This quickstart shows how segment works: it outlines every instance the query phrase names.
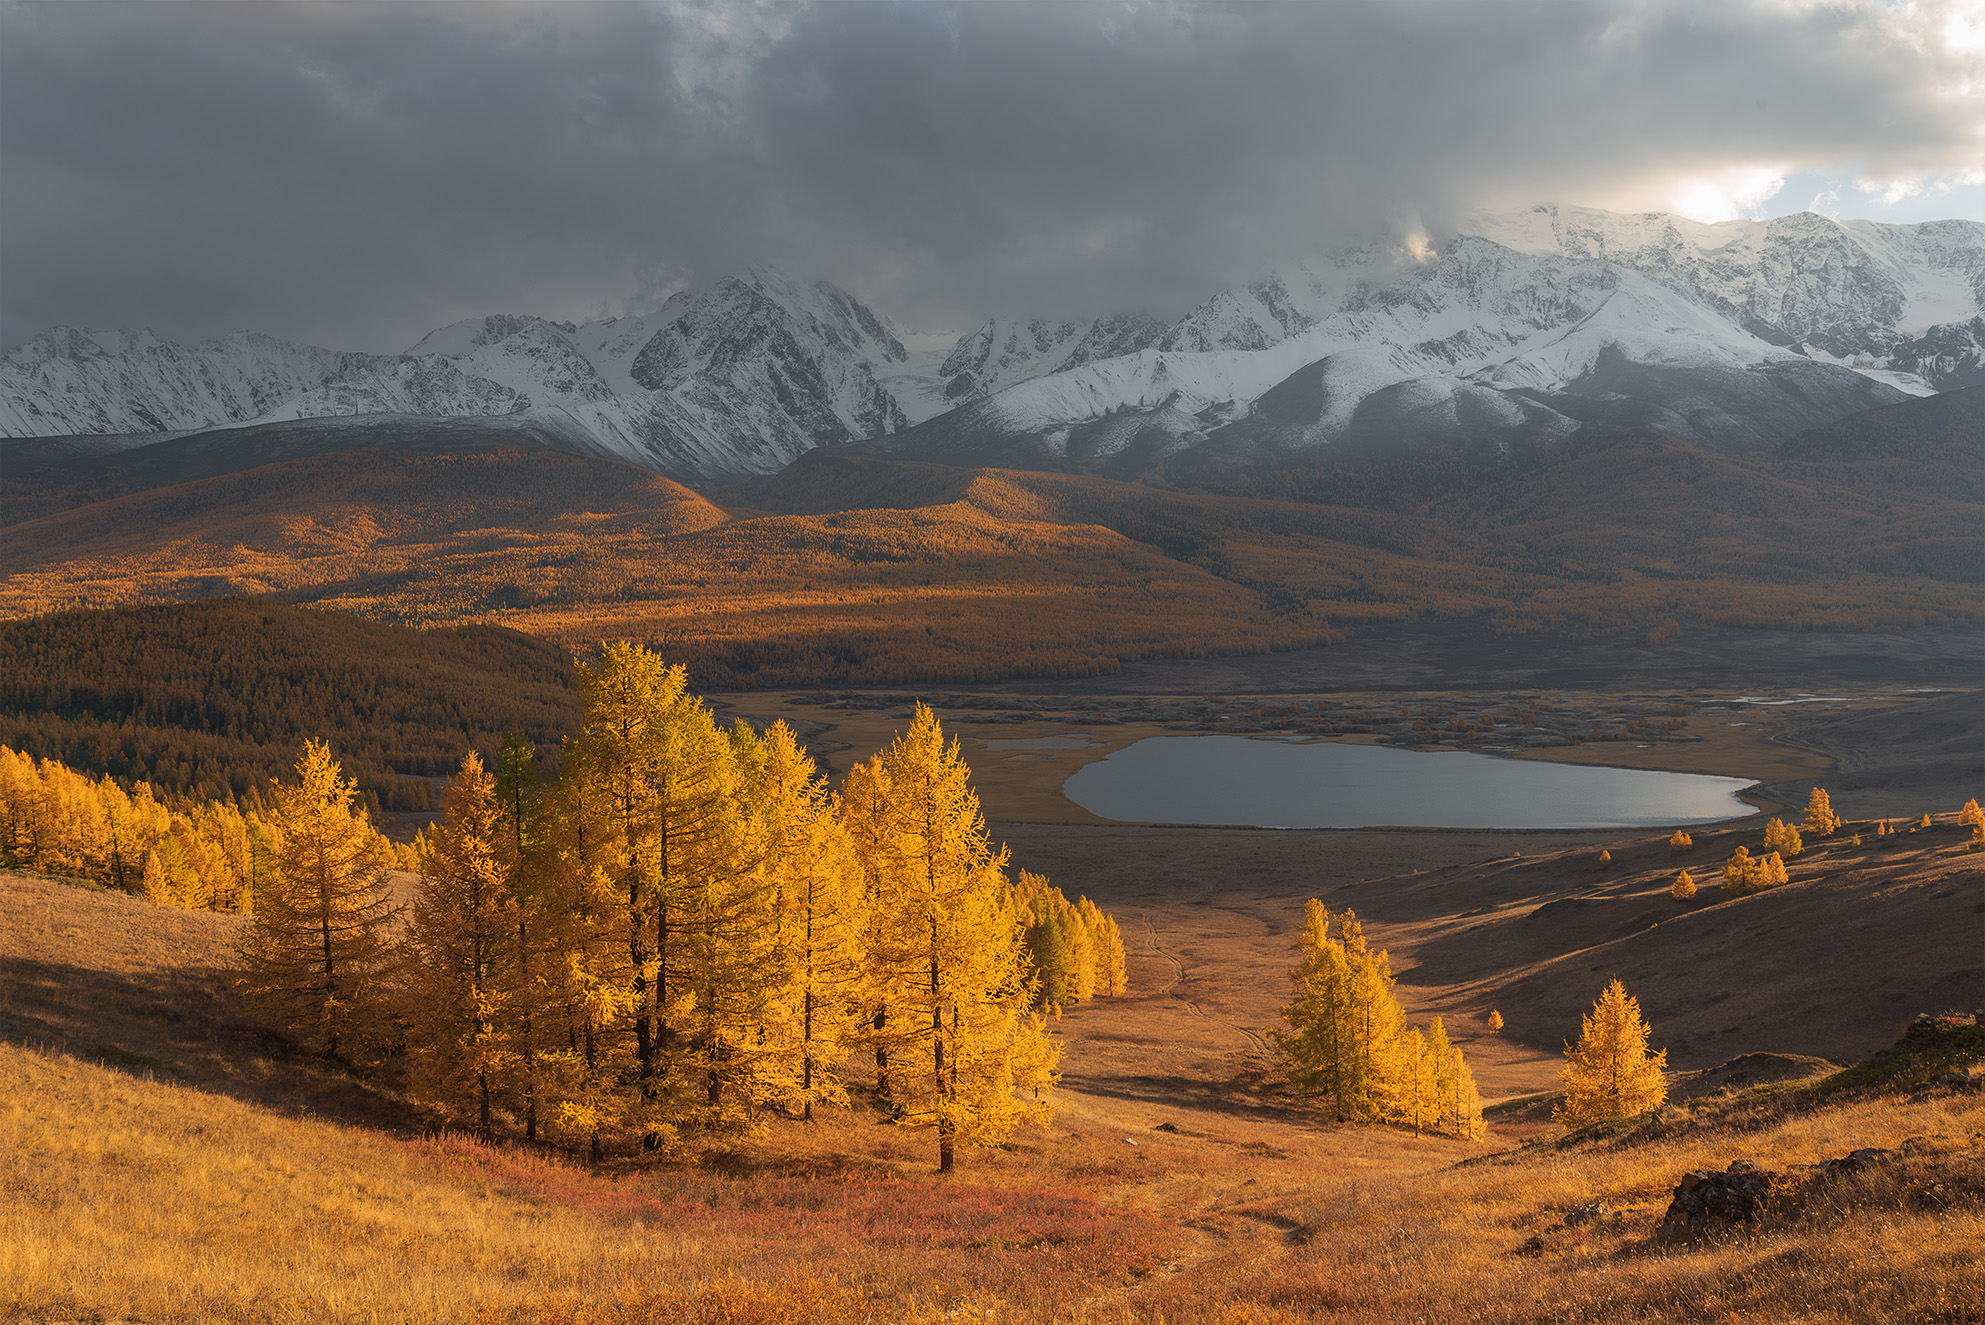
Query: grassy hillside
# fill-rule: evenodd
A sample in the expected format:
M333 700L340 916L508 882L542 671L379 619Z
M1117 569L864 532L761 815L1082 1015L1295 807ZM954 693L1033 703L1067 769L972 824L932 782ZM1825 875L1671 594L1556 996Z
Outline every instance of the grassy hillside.
M23 876L0 876L0 977L10 994L0 1005L0 1307L33 1319L300 1321L738 1322L967 1320L1272 1325L1333 1321L1628 1322L1761 1319L1837 1322L1974 1321L1985 1295L1985 1095L1970 1085L1985 1062L1985 1030L1935 1027L1847 1073L1703 1095L1639 1124L1565 1136L1515 1101L1484 1145L1333 1125L1248 1069L1145 1098L1113 1089L1085 1060L1136 1051L1154 1062L1191 1063L1164 1039L1169 1024L1126 1006L1064 1017L1071 1078L1056 1119L938 1179L923 1145L861 1105L809 1125L775 1119L764 1133L679 1164L622 1156L596 1168L519 1147L486 1148L434 1130L436 1114L391 1088L320 1069L232 1018L222 969L239 920ZM1671 1193L1687 1173L1724 1169L1737 1160L1771 1171L1780 1201L1745 1231L1698 1240L1660 1231ZM1453 899L1392 879L1429 929L1417 940L1394 918L1394 949L1407 967L1434 965L1441 930L1464 925L1476 892L1512 883L1492 865L1455 870ZM1855 888L1878 928L1920 933L1923 916L1884 905L1934 866L1949 885L1976 881L1978 859L1873 857ZM1590 955L1594 934L1540 930L1513 960L1515 989L1538 959ZM1638 989L1651 1008L1716 977L1678 960ZM1257 960L1227 977L1279 998L1280 968ZM1781 927L1750 942L1754 951L1793 950L1808 940ZM1837 1170L1799 1170L1872 1147L1894 1153ZM1737 1036L1731 1052L1767 1047L1776 1029ZM1145 1004L1181 998L1139 978Z
M452 774L467 748L491 755L508 728L522 729L549 754L577 723L578 699L570 687L570 656L557 646L507 629L476 625L425 631L266 601L224 599L179 606L129 606L0 622L0 743L89 772L149 782L163 791L207 798L242 794L289 769L304 738L327 738L349 770L389 808L426 808L434 798L429 778Z

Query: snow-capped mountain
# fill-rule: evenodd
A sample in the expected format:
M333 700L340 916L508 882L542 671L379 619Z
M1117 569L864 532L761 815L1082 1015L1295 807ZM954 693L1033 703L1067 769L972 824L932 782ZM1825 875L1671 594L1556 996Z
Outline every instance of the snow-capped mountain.
M877 437L907 427L908 418L876 372L904 366L910 355L893 327L853 297L825 283L804 286L775 272L753 272L673 297L653 315L575 323L501 314L442 327L398 357L339 354L261 336L238 335L192 347L174 346L147 333L104 335L56 328L0 361L0 432L13 437L163 431L341 415L524 416L577 447L688 478L707 479L774 471L813 446Z
M1137 462L1218 440L1225 456L1321 445L1360 455L1406 446L1496 443L1565 436L1594 421L1648 424L1712 446L1755 446L1863 408L1985 381L1985 224L1961 221L1895 226L1803 216L1705 225L1666 215L1545 207L1483 217L1407 248L1368 247L1310 258L1211 298L1174 324L1132 314L1057 321L991 319L964 335L907 331L842 289L757 269L673 297L654 313L575 324L513 314L476 318L436 330L401 355L344 354L246 332L186 348L145 333L50 330L0 360L0 435L142 434L335 415L516 416L574 447L699 481L774 471L812 447L881 438L912 454L1102 465Z
M1045 459L1107 469L1121 456L1132 473L1164 455L1199 448L1230 459L1321 444L1360 458L1412 446L1499 443L1566 436L1591 422L1646 424L1713 447L1755 447L1860 410L1985 380L1985 224L1957 221L1908 226L1837 222L1813 215L1708 226L1664 215L1625 216L1584 209L1541 208L1513 216L1480 216L1451 234L1407 248L1355 250L1284 267L1251 286L1214 296L1141 352L1031 377L895 439L897 448L960 461Z

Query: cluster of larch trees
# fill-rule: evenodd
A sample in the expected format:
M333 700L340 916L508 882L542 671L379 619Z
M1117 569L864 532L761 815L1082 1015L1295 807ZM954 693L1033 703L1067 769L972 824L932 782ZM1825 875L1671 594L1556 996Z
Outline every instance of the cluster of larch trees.
M49 758L40 760L0 745L0 865L87 879L170 906L235 911L252 910L259 875L280 845L281 827L258 793L242 801L195 801L161 797L150 784L139 780L128 790L111 777L91 778ZM367 831L381 857L408 866L412 858L384 839L367 824Z
M1387 952L1370 948L1352 911L1335 917L1337 934L1331 932L1333 916L1314 898L1307 905L1298 965L1291 971L1294 999L1281 1013L1288 1029L1273 1033L1294 1086L1327 1102L1340 1121L1388 1123L1475 1139L1484 1134L1480 1099L1462 1053L1450 1043L1445 1027L1437 1016L1426 1030L1409 1026L1395 993Z
M1071 903L1061 891L1042 876L1022 870L1014 891L1024 913L1026 946L1039 980L1038 1003L1054 1015L1068 1006L1101 995L1122 994L1127 988L1125 949L1117 922L1084 896Z
M991 843L961 754L925 707L893 745L852 770L836 796L787 726L722 728L687 686L685 669L624 643L578 669L586 715L553 780L542 778L523 739L507 741L493 771L468 756L422 849L420 891L400 942L392 944L378 862L362 852L353 791L320 745L309 746L281 809L294 848L261 885L254 927L243 946L241 989L252 1008L328 1055L397 1035L421 1091L475 1116L486 1132L508 1117L528 1136L586 1146L598 1157L609 1143L666 1147L688 1132L745 1125L774 1108L809 1117L816 1105L845 1102L852 1062L872 1063L875 1093L901 1123L934 1129L943 1171L960 1143L997 1143L1021 1120L1044 1116L1059 1052L1038 1009L1044 980L1099 993L1124 989L1116 925L1085 900L1072 904L1036 876L1009 879L1007 852ZM1027 939L1050 925L1087 941L1087 966L1040 967Z

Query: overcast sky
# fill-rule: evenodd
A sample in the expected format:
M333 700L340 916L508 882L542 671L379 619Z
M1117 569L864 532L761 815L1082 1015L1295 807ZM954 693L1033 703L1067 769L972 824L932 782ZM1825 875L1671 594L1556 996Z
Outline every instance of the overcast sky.
M398 351L438 324L498 310L574 318L648 310L672 291L757 262L830 278L911 325L963 328L986 314L1142 310L1171 315L1281 259L1447 225L1468 209L1556 201L1720 219L1815 210L1886 221L1985 216L1985 0L1899 4L1773 0L1374 0L1370 3L764 3L186 4L0 0L0 345L13 346L49 324L147 327L187 341L247 327L349 350Z

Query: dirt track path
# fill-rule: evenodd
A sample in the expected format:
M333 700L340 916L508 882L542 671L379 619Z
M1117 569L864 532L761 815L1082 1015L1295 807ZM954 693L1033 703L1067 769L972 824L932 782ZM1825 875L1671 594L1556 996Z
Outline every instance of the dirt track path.
M1198 1003L1175 991L1178 985L1188 978L1188 969L1183 959L1160 944L1151 908L1140 908L1138 917L1143 923L1145 931L1145 944L1148 952L1170 964L1173 973L1171 980L1153 993L1171 996L1195 1016L1231 1030L1245 1040L1248 1052L1263 1058L1271 1055L1273 1049L1265 1036L1248 1026L1214 1017Z

